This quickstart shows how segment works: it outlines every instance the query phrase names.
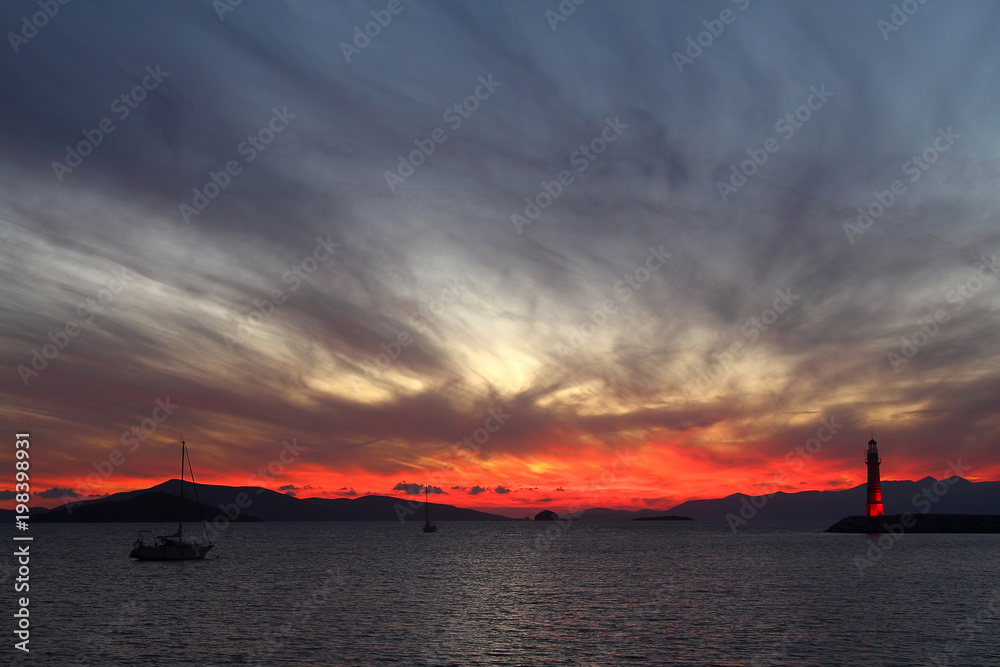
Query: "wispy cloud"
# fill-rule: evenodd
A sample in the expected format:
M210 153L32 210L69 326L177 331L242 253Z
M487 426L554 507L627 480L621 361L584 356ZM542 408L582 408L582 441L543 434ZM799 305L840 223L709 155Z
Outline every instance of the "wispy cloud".
M991 4L927 5L887 41L877 25L885 10L868 3L753 5L681 73L673 58L707 15L696 5L590 3L555 30L532 2L408 5L386 32L347 62L340 48L369 10L353 3L246 6L220 20L202 5L84 4L3 57L0 95L10 100L0 132L5 188L0 203L0 280L3 422L10 432L29 427L61 451L46 484L71 491L118 447L120 434L148 417L152 399L168 395L183 406L102 482L111 491L174 477L171 446L182 437L197 443L197 465L241 484L292 436L309 449L279 480L292 493L310 483L320 493L423 493L414 478L499 503L556 488L571 503L625 445L648 463L621 480L620 501L749 490L826 414L847 425L808 480L815 488L860 475L857 451L869 424L885 430L886 459L895 444L897 476L935 474L945 452L962 454L984 474L996 475L998 281L985 282L972 299L948 299L1000 246L996 207L1000 46L992 33L1000 8ZM950 316L898 373L887 358L943 307ZM907 190L852 244L843 230L897 181ZM70 174L54 172L82 142L94 144ZM926 153L942 127L960 135L946 152ZM391 191L385 183L402 159L420 165ZM747 180L724 202L718 193L734 166ZM510 215L540 206L537 218L516 233ZM185 221L177 205L194 203L198 192L211 203ZM775 290L799 294L794 307L777 314ZM490 409L512 415L485 439ZM108 284L124 268L133 279L112 295ZM0 7L3 25L16 25L23 10ZM662 247L670 257L651 271L650 251ZM607 118L628 125L610 142ZM832 92L818 108L808 100L820 88ZM318 239L338 247L319 262Z

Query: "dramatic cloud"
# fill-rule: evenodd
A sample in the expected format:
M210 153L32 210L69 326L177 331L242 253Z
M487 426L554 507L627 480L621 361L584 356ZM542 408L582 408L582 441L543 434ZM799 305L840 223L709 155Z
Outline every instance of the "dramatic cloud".
M41 498L53 499L57 498L61 499L66 498L78 498L82 495L69 488L64 488L54 487L49 489L38 492L35 492L35 495Z
M781 490L840 488L864 481L863 450L874 426L887 479L941 476L958 456L976 480L999 475L1000 227L998 223L1000 4L927 3L892 32L889 6L865 1L731 3L735 20L697 54L687 48L719 10L699 3L589 1L555 26L537 2L415 2L363 50L343 49L372 8L361 3L242 3L220 21L211 4L111 2L68 4L31 38L2 52L0 147L0 363L0 427L43 441L33 483L89 495L147 487L177 475L178 441L187 439L199 481L338 495L354 490L416 496L424 487L465 490L484 508L535 502L555 487L560 511L578 502L610 507L659 506L760 488L783 472ZM24 4L0 5L0 25L20 26Z

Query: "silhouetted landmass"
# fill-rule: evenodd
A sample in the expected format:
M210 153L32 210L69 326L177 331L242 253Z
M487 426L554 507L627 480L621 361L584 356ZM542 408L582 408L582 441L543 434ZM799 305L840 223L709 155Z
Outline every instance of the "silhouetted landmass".
M591 508L568 516L575 521L592 522L625 521L629 521L638 517L646 517L655 516L663 513L664 509L652 510L654 509L632 510L618 510L606 508Z
M848 533L1000 533L1000 515L968 514L912 514L904 513L900 514L870 517L857 515L845 517L824 532Z
M635 521L692 521L693 519L689 517L676 515L660 515L662 516L638 517L631 520Z
M71 507L65 506L42 513L32 515L31 522L90 522L94 523L113 522L175 522L179 520L192 523L200 523L203 517L208 521L217 514L218 510L203 504L199 505L196 501L188 498L182 499L164 492L151 492L124 499L113 500L111 495L107 501L90 504L78 504ZM258 518L245 514L235 519L239 521L258 522Z
M543 510L535 515L534 520L537 521L555 521L559 520L559 515L551 510Z
M211 510L208 521L221 516L231 519L245 514L264 521L376 521L423 520L423 500L370 495L353 498L300 498L258 487L236 487L198 484L199 497ZM575 521L625 521L662 515L664 511L700 522L726 522L729 515L748 521L802 521L830 523L864 509L866 484L842 491L811 491L755 496L736 494L719 499L689 501L666 510L645 509L636 511L593 508L565 515ZM886 512L890 514L919 513L952 514L990 514L1000 509L1000 482L970 482L958 476L939 481L929 477L918 481L882 481L882 489ZM432 504L431 511L436 521L507 521L508 517L447 505ZM148 489L116 494L102 498L72 503L73 511L101 503L114 502L155 492L179 495L180 481L173 479ZM33 521L49 514L46 509L32 507L29 515ZM15 515L13 510L0 510L0 520L12 522ZM187 497L193 495L187 486Z
M246 516L255 521L424 521L424 501L372 495L355 498L300 498L259 487L233 487L198 483L198 495L205 508L205 519L210 522L220 518L239 520ZM77 502L49 511L31 509L31 521L95 521L177 521L180 480L173 479L148 489L120 493L97 499ZM508 517L447 505L432 503L430 509L435 521L511 521ZM134 501L149 511L129 513L121 504ZM189 499L194 515L184 514L184 521L201 521L194 501ZM154 494L166 503L166 509L161 508L158 499L140 499ZM187 498L192 495L189 482L184 491ZM7 509L6 513L13 521L13 511ZM106 516L124 516L128 518L101 518ZM76 518L80 515L99 518Z
M735 494L719 499L689 501L670 508L669 512L691 517L699 521L713 521L726 522L729 514L748 521L791 521L834 522L841 518L864 511L866 500L866 483L841 491L805 491L794 493L778 492L768 496L750 496L743 494ZM950 514L991 514L1000 510L1000 482L972 482L956 476L941 480L929 477L916 481L881 481L881 488L886 514L921 513Z

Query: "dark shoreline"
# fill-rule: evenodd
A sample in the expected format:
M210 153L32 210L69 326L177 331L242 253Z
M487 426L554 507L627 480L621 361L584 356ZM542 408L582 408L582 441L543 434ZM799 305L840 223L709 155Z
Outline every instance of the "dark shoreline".
M847 516L828 528L823 532L842 533L898 533L902 532L913 533L1000 533L1000 515L972 514L939 514L905 513L870 517L866 516Z

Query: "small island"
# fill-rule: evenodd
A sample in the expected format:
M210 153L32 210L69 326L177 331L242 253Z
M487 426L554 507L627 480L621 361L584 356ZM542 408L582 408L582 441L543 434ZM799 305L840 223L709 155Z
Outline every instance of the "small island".
M555 521L559 520L559 515L551 510L543 510L535 515L534 520L537 521Z
M642 517L638 517L631 520L635 521L692 521L693 519L689 517L676 515L658 515L660 516Z
M1000 515L962 514L918 514L905 513L901 514L876 516L847 516L828 528L824 532L839 533L867 533L871 534L892 533L1000 533Z

